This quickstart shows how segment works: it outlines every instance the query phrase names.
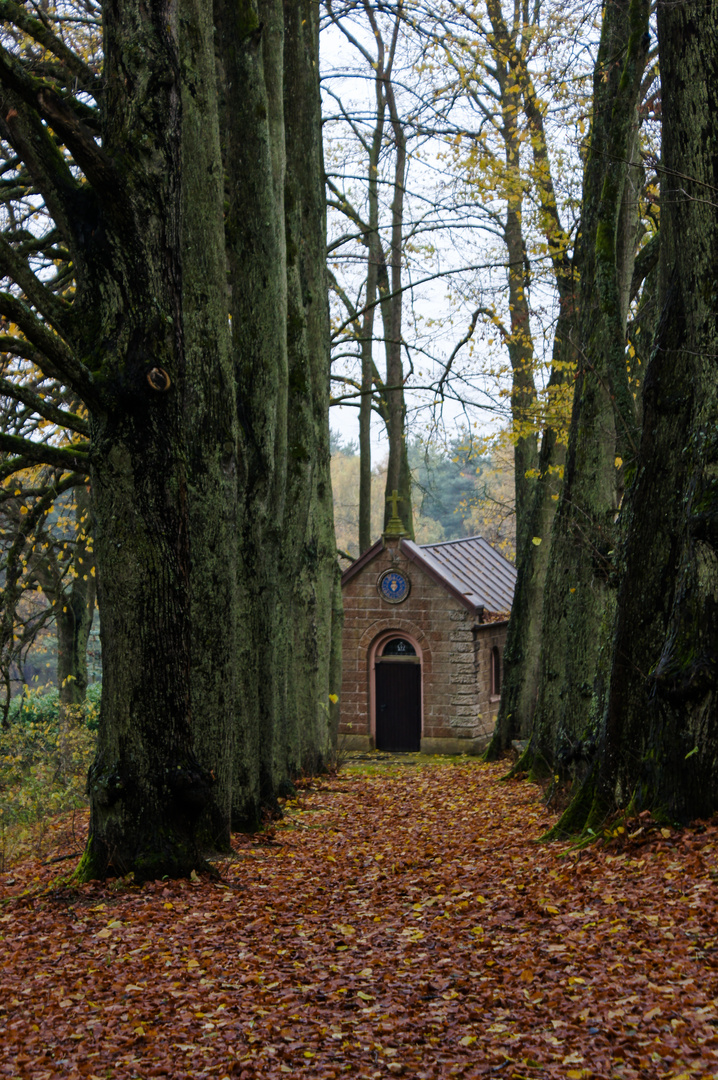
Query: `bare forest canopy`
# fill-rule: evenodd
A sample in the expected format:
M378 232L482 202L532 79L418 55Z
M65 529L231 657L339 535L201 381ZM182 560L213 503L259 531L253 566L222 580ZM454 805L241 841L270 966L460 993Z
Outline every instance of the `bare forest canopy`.
M405 433L446 445L466 426L480 436L503 429L517 447L515 486L520 516L529 496L525 476L537 468L538 436L549 421L565 443L570 411L574 356L553 354L561 298L572 289L591 98L591 82L600 34L600 5L514 5L478 0L380 4L325 0L322 57L333 354L332 401L358 412L361 461L359 547L368 547L372 422L389 444L385 490L401 492L400 514L412 527L411 488ZM647 120L643 127L647 159L655 150L656 124ZM647 193L657 180L650 168L645 177Z

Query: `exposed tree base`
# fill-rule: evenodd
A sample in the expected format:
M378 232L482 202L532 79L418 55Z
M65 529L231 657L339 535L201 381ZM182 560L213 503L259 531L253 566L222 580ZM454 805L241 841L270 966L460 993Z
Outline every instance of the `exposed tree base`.
M75 880L80 883L96 880L104 880L110 877L124 877L131 873L136 884L140 884L146 881L189 877L193 873L208 873L216 878L217 870L191 845L184 843L179 836L166 835L162 844L155 849L144 848L135 852L110 853L105 846L97 843L90 836L87 846L74 875Z
M534 752L530 741L509 771L502 779L507 780L528 778L531 782L540 783L546 780L554 774L549 763L541 754ZM492 759L487 756L491 747L491 743L485 755L485 760L496 760L499 755Z
M210 835L212 778L190 757L166 769L167 779L164 784L156 784L157 766L147 762L144 770L132 770L126 757L101 770L101 758L97 758L90 770L88 784L92 807L90 833L85 852L75 874L79 881L104 879L110 876L124 877L132 873L136 882L189 876L193 872L211 872L204 851L216 848L216 837Z
M493 762L499 760L505 751L500 733L497 726L494 730L492 737L483 755L483 760L487 762Z

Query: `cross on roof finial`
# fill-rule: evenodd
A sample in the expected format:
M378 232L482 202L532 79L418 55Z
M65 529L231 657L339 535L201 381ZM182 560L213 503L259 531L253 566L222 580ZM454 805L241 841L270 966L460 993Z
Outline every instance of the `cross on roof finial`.
M384 537L400 537L408 535L405 529L402 521L398 514L398 505L402 500L397 489L394 489L390 497L386 501L392 505L392 512L391 517L384 530Z

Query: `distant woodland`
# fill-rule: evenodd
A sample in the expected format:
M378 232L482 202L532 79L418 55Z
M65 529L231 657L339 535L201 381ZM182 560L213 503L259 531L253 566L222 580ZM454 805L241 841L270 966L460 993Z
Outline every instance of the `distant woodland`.
M480 534L512 561L515 556L515 515L513 461L513 447L499 443L490 450L463 434L447 445L427 443L416 437L409 440L408 454L412 477L413 501L413 523L416 542L422 544L435 543ZM359 553L358 539L360 458L358 445L333 432L331 466L337 546L343 554L356 558ZM387 461L384 457L372 470L372 538L378 538L383 528Z

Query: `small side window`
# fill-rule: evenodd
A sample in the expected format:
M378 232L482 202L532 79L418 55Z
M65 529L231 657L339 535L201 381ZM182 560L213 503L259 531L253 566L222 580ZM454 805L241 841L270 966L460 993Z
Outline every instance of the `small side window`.
M499 696L501 692L501 657L499 648L495 646L491 652L491 696Z

